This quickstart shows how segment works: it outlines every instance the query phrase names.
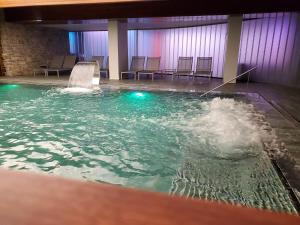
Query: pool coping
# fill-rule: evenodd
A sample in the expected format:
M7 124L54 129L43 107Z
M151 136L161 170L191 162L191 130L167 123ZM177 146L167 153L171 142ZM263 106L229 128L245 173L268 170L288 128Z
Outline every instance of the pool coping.
M300 213L300 190L298 184L294 184L294 179L298 178L293 176L297 174L297 170L296 166L293 161L294 159L290 154L289 149L284 146L289 140L280 137L280 133L279 130L283 128L281 126L287 126L283 129L292 128L298 128L298 124L294 124L294 120L292 120L275 107L268 100L258 93L247 93L243 93L250 98L250 102L254 105L255 109L263 115L265 120L270 123L271 128L275 131L276 139L280 144L283 144L283 148L288 151L285 153L288 158L286 162L281 162L281 159L273 159L269 157L273 165L273 166L286 189L289 193L291 200L292 200L297 211ZM293 133L290 129L289 134L293 136ZM277 125L273 122L274 118L276 119ZM281 124L279 127L278 124Z

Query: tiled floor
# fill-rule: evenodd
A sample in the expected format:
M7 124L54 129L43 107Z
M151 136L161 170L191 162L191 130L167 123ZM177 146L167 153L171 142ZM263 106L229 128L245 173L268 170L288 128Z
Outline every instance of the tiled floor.
M275 85L256 83L249 83L249 85L242 83L236 84L228 84L217 90L226 93L244 92L247 93L255 93L259 94L256 101L254 101L257 108L263 112L267 120L275 130L280 142L284 143L284 146L278 146L283 149L285 146L291 158L283 161L282 164L282 168L295 191L300 198L300 103L300 89ZM221 79L212 79L210 83L207 78L200 78L196 81L188 80L169 80L161 79L153 81L147 80L136 81L132 80L113 81L107 80L101 80L101 86L109 88L126 89L166 90L187 91L204 92L223 83ZM59 78L54 76L44 77L38 76L36 77L22 76L16 77L0 77L0 83L20 83L46 85L64 86L68 86L68 76L63 76Z

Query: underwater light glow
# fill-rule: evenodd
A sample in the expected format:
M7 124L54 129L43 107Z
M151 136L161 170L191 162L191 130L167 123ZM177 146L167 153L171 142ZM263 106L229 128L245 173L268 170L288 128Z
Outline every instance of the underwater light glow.
M4 84L6 85L1 85L2 88L7 90L16 88L20 86L21 85L15 84Z
M150 93L146 91L129 91L131 92L124 93L124 97L128 99L130 101L136 102L137 101L143 101L144 103L147 102L152 101L154 96Z
M20 86L15 84L9 84L11 85L6 85L6 87L10 88L14 88Z
M135 92L135 96L138 97L144 97L145 95L143 93L139 92Z
M148 97L148 93L146 93L135 91L137 92L132 92L130 95L132 99L144 99Z

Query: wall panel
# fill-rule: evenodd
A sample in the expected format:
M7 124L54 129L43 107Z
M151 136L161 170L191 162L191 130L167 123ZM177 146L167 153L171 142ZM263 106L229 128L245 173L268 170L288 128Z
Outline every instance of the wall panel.
M89 59L93 56L108 56L108 32L106 31L91 31L89 32L83 32L83 38L84 52L83 54L84 58Z
M299 78L299 70L300 56L299 52L300 38L299 34L300 26L299 13L278 12L280 13L250 14L244 16L245 20L243 24L239 57L239 63L244 65L244 70L253 66L258 66L252 77L253 81L262 82L275 83L294 86L300 86Z
M128 30L128 48L129 64L132 56L136 55L140 56L161 57L161 69L176 69L179 56L190 56L194 57L194 61L193 70L196 66L196 58L200 56L206 57L210 56L213 57L213 77L223 77L223 70L225 47L226 40L227 24L218 24L220 25L215 25L196 27L152 30ZM108 31L96 31L94 32L83 32L83 53L80 53L80 47L76 49L77 53L88 59L95 55L99 55L108 56ZM71 34L70 42L75 43L79 43L79 40L74 41ZM70 51L74 51L75 47L70 43Z
M257 66L256 71L252 75L252 80L259 82L275 83L294 86L300 86L299 64L300 64L300 13L282 12L277 13L268 13L248 14L244 15L240 46L239 59L240 68L244 70L253 66ZM178 56L190 56L194 57L194 69L196 65L196 58L199 56L209 56L213 57L213 77L223 77L223 67L226 48L227 28L227 24L212 24L214 25L180 28L149 30L132 30L128 31L128 55L130 60L133 55L146 56L161 56L161 69L176 69ZM99 32L83 32L84 56L88 58L94 55L108 55L107 43L108 36L107 31L101 31ZM226 19L226 16L205 16L202 20L211 20ZM184 17L177 17L175 22L182 23L186 18ZM190 21L195 17L189 17ZM199 16L194 18L199 20Z
M206 57L210 56L213 57L213 77L223 77L223 71L225 47L226 40L227 24L218 24L220 25L215 25L196 27L168 29L154 30L145 30L129 31L129 37L131 32L135 32L137 39L129 38L129 43L130 50L129 56L132 56L131 46L135 45L131 42L137 41L137 49L136 54L142 56L161 56L161 69L176 69L177 65L178 56L190 56L194 57L193 70L196 66L196 58L200 56Z

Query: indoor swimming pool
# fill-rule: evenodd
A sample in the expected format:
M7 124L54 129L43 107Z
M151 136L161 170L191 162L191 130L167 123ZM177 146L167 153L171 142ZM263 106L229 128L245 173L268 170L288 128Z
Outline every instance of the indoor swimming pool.
M18 170L39 172L77 179L108 183L147 190L205 199L212 199L247 206L296 213L288 192L281 181L264 149L261 136L268 135L256 121L264 117L241 95L214 95L204 98L199 98L200 93L184 93L178 92L119 90L99 90L86 93L71 93L64 88L28 85L2 84L0 90L0 167Z

